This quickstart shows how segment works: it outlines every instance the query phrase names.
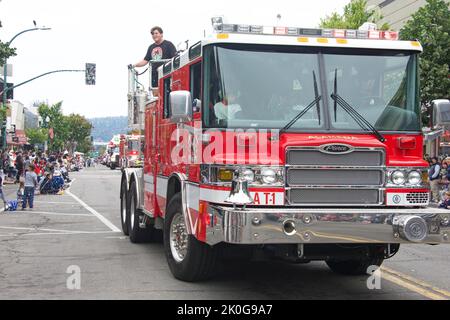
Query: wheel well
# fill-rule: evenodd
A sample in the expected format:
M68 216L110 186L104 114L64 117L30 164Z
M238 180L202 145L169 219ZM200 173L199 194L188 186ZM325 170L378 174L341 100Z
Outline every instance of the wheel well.
M176 194L181 192L181 184L180 180L176 177L171 177L169 180L168 184L167 195L167 203L166 205L167 207L170 202L170 201Z

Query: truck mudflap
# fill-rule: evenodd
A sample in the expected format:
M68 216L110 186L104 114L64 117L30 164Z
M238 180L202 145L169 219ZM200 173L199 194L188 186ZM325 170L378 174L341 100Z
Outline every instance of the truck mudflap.
M208 210L209 219L206 228L206 242L210 245L215 245L222 242L233 244L319 244L342 243L360 243L369 244L384 243L399 244L416 243L435 244L450 243L450 211L436 208L410 209L319 209L269 208L265 209L247 208L242 210L223 206L209 205Z

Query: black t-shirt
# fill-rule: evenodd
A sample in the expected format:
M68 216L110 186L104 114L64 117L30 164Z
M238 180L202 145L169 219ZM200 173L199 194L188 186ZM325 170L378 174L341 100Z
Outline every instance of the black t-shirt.
M160 44L153 44L149 47L146 55L144 59L146 61L154 60L171 59L176 55L177 51L174 45L169 41L165 40ZM155 66L152 71L152 87L158 87L158 78L157 67Z

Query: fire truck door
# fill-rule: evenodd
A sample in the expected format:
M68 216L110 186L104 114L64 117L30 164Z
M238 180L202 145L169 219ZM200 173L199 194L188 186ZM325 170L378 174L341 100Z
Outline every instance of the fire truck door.
M157 213L156 197L157 167L158 162L159 152L157 144L157 132L156 128L157 120L157 114L156 107L152 106L148 111L146 119L146 150L144 170L145 176L145 209L154 215Z

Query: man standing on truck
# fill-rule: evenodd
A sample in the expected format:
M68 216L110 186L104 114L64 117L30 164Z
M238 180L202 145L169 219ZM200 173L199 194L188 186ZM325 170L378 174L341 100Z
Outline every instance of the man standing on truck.
M172 42L163 39L163 31L161 27L156 26L151 29L152 39L153 37L154 42L148 49L147 53L144 59L134 65L131 65L132 68L145 66L152 60L160 60L171 59L176 55L177 51L175 47ZM153 68L152 73L152 88L158 87L158 76L156 68Z

